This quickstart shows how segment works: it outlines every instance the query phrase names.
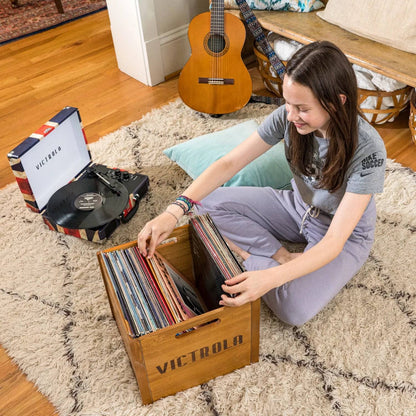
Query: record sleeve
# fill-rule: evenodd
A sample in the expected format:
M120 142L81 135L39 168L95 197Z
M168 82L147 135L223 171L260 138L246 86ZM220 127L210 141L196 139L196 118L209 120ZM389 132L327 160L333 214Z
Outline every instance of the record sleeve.
M218 308L221 295L225 293L221 287L225 280L235 276L243 272L242 268L227 245L209 214L194 216L190 220L190 236L193 260L193 269L197 287L208 309L211 310Z
M154 255L155 259L161 268L165 270L165 275L171 288L187 318L189 318L206 312L207 309L202 300L195 287L192 286L182 274L159 253L156 251Z
M132 322L135 328L134 335L137 336L145 334L147 332L143 322L143 316L138 310L137 306L125 280L115 256L116 253L110 252L106 254L111 262L111 264L115 278L126 305L127 305L127 309L132 318Z
M101 253L102 259L103 257L104 264L118 300L123 313L124 317L129 329L129 335L133 337L137 337L138 331L137 326L130 312L126 301L116 280L115 272L109 259L107 253Z
M158 303L156 297L146 279L141 272L141 267L138 262L137 255L133 247L129 249L125 250L125 252L130 261L134 275L134 281L136 285L138 285L143 295L144 300L148 306L158 328L163 328L168 324Z

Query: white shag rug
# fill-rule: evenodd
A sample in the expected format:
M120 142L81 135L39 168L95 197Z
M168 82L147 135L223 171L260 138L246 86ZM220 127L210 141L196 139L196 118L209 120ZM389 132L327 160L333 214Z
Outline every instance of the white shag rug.
M384 193L377 197L378 213L376 241L369 259L360 272L320 314L302 327L291 327L281 323L262 305L260 333L260 362L143 407L137 385L108 303L96 256L98 250L134 240L141 226L157 214L190 183L189 177L161 153L164 148L202 134L226 128L249 119L260 121L273 109L270 105L250 104L236 113L217 118L195 113L178 100L107 136L91 146L94 161L147 174L150 179L150 189L132 221L119 227L110 239L101 245L50 231L39 216L26 208L15 183L0 191L0 342L19 366L56 407L61 415L94 416L187 415L416 415L416 177L414 173L389 159Z

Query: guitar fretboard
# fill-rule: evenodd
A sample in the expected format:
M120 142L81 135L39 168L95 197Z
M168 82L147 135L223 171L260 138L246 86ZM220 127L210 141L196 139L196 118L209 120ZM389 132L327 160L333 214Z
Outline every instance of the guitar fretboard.
M224 35L224 0L212 0L211 5L211 18L210 29L212 34L223 35Z

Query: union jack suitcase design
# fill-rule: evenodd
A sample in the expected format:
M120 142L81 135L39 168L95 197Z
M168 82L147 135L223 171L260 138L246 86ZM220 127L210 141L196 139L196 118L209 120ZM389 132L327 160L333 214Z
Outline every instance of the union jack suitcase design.
M52 230L91 241L99 242L109 237L116 228L122 223L128 222L137 210L140 200L148 190L149 180L146 175L124 171L93 163L78 108L66 107L44 124L8 154L9 162L27 207L33 211L41 214L45 223Z

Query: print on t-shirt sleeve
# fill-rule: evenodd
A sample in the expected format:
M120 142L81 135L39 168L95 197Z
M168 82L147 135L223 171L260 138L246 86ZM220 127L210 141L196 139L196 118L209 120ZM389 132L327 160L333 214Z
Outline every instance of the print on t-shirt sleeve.
M386 153L380 150L378 151L372 152L366 155L362 155L353 168L353 170L348 179L346 191L349 192L363 194L370 194L383 192L386 157Z

